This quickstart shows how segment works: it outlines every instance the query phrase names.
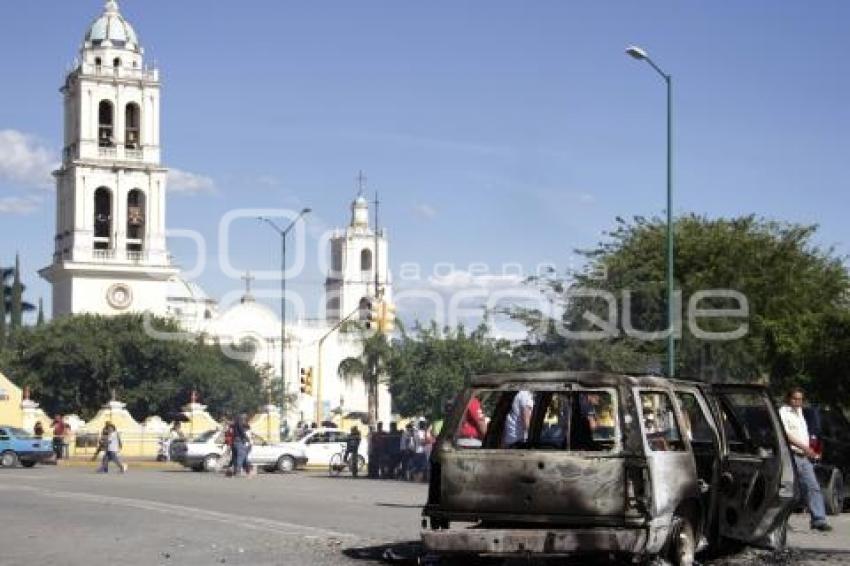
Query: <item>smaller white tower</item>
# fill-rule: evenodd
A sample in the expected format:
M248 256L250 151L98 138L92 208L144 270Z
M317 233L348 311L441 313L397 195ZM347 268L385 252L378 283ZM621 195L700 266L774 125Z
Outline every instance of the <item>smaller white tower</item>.
M369 206L364 196L360 193L351 205L351 223L346 229L335 232L330 241L331 265L326 281L326 317L329 322L335 322L357 310L363 299L372 299L379 295L390 302L392 296L391 281L388 264L388 247L385 229L374 230L369 227Z

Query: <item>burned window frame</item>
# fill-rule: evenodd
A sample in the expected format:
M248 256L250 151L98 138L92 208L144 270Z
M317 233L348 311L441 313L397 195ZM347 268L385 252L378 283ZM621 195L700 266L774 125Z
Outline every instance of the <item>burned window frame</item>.
M493 451L501 453L507 451L557 453L581 455L607 456L620 454L624 448L624 440L622 411L621 392L618 387L609 385L599 386L515 383L496 387L475 387L462 397L463 410L458 412L453 419L453 429L447 439L455 449L479 451ZM578 394L606 394L610 399L611 415L613 432L610 439L600 440L591 440L598 448L572 448L573 438L565 438L565 447L551 446L542 442L542 437L546 416L543 409L548 410L555 395L565 395L571 397L571 407L575 407L579 403ZM504 435L504 426L510 407L517 393L523 390L530 391L535 399L528 432L530 440L511 446L502 446L501 441ZM478 398L483 408L487 405L487 397L494 398L497 405L489 411L484 410L488 423L484 438L479 441L481 445L474 445L461 438L460 434L465 418L466 411L473 398ZM570 419L581 418L581 413L575 413L570 409ZM496 428L490 427L493 422L499 423Z
M683 421L680 407L674 391L668 389L655 387L640 387L634 389L634 398L643 446L647 453L658 454L680 454L686 452L692 452L690 440L684 432ZM669 405L672 408L674 423L677 429L678 437L678 441L665 438L665 442L677 442L681 444L681 448L670 448L660 449L653 447L648 434L643 412L643 395L663 395L668 399Z

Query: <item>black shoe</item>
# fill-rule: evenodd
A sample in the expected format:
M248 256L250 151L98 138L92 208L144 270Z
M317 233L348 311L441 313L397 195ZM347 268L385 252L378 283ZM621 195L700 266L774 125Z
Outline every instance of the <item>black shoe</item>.
M820 531L825 532L829 532L833 530L831 526L828 523L824 522L819 522L821 523L816 523L811 525L811 529Z

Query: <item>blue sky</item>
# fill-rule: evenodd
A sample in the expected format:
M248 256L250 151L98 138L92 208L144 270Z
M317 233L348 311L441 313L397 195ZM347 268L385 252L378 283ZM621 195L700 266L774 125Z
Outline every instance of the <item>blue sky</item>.
M577 267L572 249L594 244L619 216L662 214L665 195L665 96L663 82L650 68L624 55L626 45L641 44L675 80L675 211L724 216L754 213L769 218L822 225L818 242L848 254L846 216L850 206L850 126L849 3L840 0L811 3L767 1L735 2L397 1L324 2L182 0L178 2L123 0L120 7L139 35L149 62L163 70L163 147L165 164L183 173L168 201L168 227L196 230L207 238L210 263L197 280L214 296L223 296L243 284L224 275L216 264L218 223L224 214L236 208L313 208L306 270L288 284L316 303L323 278L316 261L317 233L346 222L358 170L366 171L369 189L381 192L383 219L391 238L391 264L420 263L425 286L437 263L452 264L457 271L444 281L491 285L498 277L471 279L464 272L481 261L497 276L505 263L520 263L529 273L540 263ZM102 0L7 1L0 8L0 70L4 79L0 99L0 264L9 264L20 250L29 299L50 301L50 288L35 272L50 261L54 223L53 190L44 186L44 175L61 150L61 99L58 88L87 28L102 9ZM241 269L273 269L279 262L277 242L269 228L244 220L233 233L234 264ZM191 246L176 240L170 246L182 265L195 262ZM277 288L276 280L255 283L257 287Z

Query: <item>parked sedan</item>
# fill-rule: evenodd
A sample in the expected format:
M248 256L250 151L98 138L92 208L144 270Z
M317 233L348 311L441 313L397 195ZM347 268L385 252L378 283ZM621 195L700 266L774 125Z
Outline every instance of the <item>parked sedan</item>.
M190 441L178 440L172 441L170 449L170 459L196 471L216 471L230 461L230 449L224 443L224 432L220 430L211 430ZM251 464L261 467L267 471L274 471L289 472L306 465L307 457L303 447L296 443L291 442L277 443L268 443L259 436L252 434L252 445L248 460Z
M0 426L0 467L14 467L20 464L27 468L32 467L37 463L51 460L54 456L52 449L51 441L39 438L22 429L8 426Z
M344 451L349 437L349 433L336 428L318 428L311 431L296 443L302 446L308 458L311 465L328 466L332 456ZM358 448L358 469L365 470L368 454L368 438L364 435Z

